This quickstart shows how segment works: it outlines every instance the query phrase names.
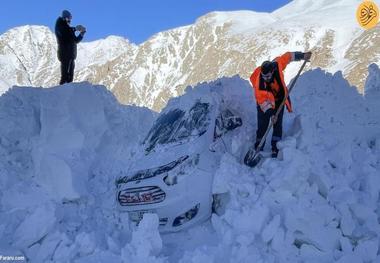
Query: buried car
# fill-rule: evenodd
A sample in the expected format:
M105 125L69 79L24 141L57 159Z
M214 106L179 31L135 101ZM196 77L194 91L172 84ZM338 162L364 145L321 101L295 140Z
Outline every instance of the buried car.
M213 200L212 189L213 179L215 171L219 165L221 154L209 147L217 141L228 132L242 125L242 119L230 109L225 107L223 103L198 99L190 103L170 105L161 113L148 133L142 145L141 152L137 153L131 162L131 166L126 174L116 179L116 196L119 209L123 212L127 212L130 220L137 223L141 220L144 213L156 213L159 218L159 231L164 232L171 232L183 229L205 220L211 216Z

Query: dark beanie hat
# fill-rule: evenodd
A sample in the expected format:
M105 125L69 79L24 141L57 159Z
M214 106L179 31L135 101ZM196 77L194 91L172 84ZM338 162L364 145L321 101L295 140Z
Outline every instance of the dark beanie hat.
M62 18L72 18L72 17L71 13L67 10L63 10L62 13Z
M264 61L261 66L261 72L264 74L266 74L273 71L274 67L274 63L270 61Z

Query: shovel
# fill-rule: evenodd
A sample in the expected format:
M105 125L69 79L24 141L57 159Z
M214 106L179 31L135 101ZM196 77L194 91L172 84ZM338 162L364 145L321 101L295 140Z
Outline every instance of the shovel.
M305 60L291 84L287 94L282 101L279 107L274 116L274 118L271 118L266 131L257 148L257 149L261 149L266 139L266 138L274 124L272 120L273 119L277 120L278 116L280 112L284 106L287 99L296 82L304 68L308 60ZM251 147L248 151L246 155L245 154L244 162L247 166L254 167L260 162L263 157L260 153L260 151L256 151L254 147Z

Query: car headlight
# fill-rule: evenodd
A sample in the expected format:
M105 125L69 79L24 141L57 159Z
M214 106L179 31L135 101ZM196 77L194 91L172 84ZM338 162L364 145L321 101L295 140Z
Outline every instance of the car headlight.
M183 214L175 218L174 222L173 223L173 227L177 227L182 225L188 222L194 218L197 214L199 210L200 206L199 202L198 204Z

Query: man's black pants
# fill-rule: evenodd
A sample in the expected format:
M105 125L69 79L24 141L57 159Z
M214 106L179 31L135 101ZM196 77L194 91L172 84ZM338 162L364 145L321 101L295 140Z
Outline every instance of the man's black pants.
M259 106L258 104L257 107L257 113L258 127L256 133L256 138L255 149L257 148L267 129L271 117L268 113L264 113ZM278 151L276 144L282 139L282 123L283 119L284 107L283 107L279 114L276 122L273 127L272 139L271 141L272 151ZM264 141L264 143L260 150L261 151L264 149L265 143ZM276 102L276 107L275 112L277 112L278 106Z
M69 83L73 81L74 72L75 64L74 59L66 59L61 61L61 76L60 85L64 84L65 83Z

